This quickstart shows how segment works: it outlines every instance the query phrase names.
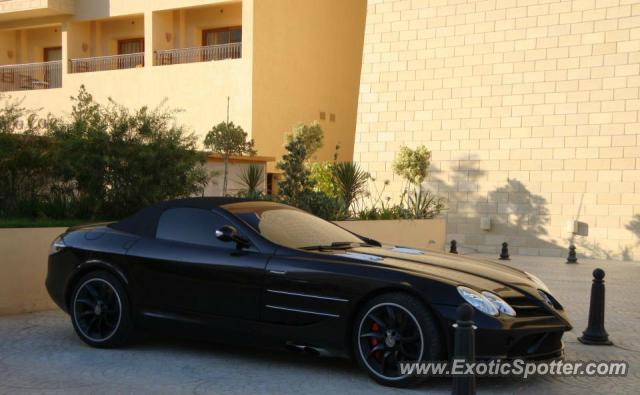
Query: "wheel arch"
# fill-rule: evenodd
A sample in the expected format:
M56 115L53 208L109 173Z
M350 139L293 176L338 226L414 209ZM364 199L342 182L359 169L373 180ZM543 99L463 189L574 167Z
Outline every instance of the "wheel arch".
M353 332L355 321L361 309L367 302L381 295L391 293L402 293L407 294L415 298L422 303L425 308L431 313L435 320L441 336L444 342L443 347L448 356L450 353L444 320L435 308L429 302L425 297L412 287L400 285L391 285L372 290L359 299L351 310L347 319L345 338L345 343L348 355L353 357L353 351L354 347L353 340Z
M88 273L96 271L104 271L114 275L117 279L121 281L130 301L129 282L124 273L116 266L104 260L98 259L90 259L77 266L67 282L65 289L65 305L69 310L73 291L79 280Z

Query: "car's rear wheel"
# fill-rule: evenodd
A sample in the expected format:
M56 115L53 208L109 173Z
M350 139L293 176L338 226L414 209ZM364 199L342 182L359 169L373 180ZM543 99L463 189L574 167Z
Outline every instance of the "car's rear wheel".
M442 344L438 328L432 315L420 301L409 295L401 293L388 293L374 298L363 306L355 321L354 336L354 352L360 366L365 369L370 376L378 382L384 385L402 387L414 385L420 382L423 378L402 374L398 365L402 362L418 362L435 360L441 357L442 351Z
M70 309L70 313L73 326L78 336L86 343L94 347L107 348L116 347L125 344L132 334L132 326L130 318L129 301L123 286L116 277L106 271L96 271L83 276L76 284L73 291Z

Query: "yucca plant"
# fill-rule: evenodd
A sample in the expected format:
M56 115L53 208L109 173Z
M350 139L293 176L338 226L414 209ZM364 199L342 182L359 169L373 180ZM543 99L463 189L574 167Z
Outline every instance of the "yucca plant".
M445 207L445 200L442 198L431 193L431 192L419 187L411 191L406 194L407 209L413 219L428 219L433 218L439 214Z
M343 201L345 210L348 211L355 199L366 192L367 181L369 180L370 175L356 164L351 162L339 162L334 165L333 172L334 181L336 185L339 194Z
M264 171L262 166L259 166L255 164L250 164L242 173L239 177L239 180L243 187L242 193L248 196L255 196L261 192L261 185L263 182Z

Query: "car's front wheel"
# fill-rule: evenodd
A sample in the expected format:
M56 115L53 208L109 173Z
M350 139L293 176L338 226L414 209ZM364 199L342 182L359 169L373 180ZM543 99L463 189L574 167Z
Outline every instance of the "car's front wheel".
M442 352L442 344L437 325L432 315L420 301L409 295L401 293L388 293L374 298L363 306L355 320L354 337L354 353L359 364L373 379L384 385L402 387L414 385L420 382L421 378L401 373L399 363L404 362L419 362L440 359Z
M78 336L86 343L94 347L107 348L116 347L125 344L132 334L132 327L129 309L129 301L124 288L118 279L110 273L103 271L96 271L83 276L75 285L70 306L70 313L73 326Z

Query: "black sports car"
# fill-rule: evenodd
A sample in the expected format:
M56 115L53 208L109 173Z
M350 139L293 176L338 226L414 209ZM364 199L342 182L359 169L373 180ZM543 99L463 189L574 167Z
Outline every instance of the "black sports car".
M83 341L94 347L113 347L123 345L137 329L166 329L189 336L204 335L218 340L237 338L332 352L354 357L373 379L388 385L408 385L416 380L399 372L398 361L446 360L452 355L452 339L456 308L466 301L476 308L476 353L479 358L552 358L563 354L562 334L571 327L564 309L541 281L531 274L497 263L403 247L385 246L292 207L277 203L226 198L191 198L155 204L120 222L72 228L55 240L51 247L46 287L55 303L70 315L75 332Z

